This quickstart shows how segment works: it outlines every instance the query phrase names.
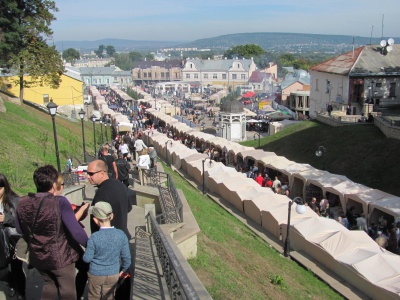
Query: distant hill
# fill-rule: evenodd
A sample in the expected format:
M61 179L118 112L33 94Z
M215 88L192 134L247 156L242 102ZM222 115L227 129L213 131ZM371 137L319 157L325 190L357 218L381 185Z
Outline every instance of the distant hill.
M353 46L353 36L345 35L304 34L298 33L258 32L260 33L243 33L224 35L187 42L188 41L154 41L115 39L110 38L91 41L60 41L55 43L57 50L62 51L71 48L77 49L81 52L88 52L92 50L97 50L99 45L113 45L117 51L152 51L164 48L182 47L204 49L204 48L215 49L227 49L237 45L250 44L257 44L265 50L271 52L293 52L297 53L306 52L329 52L333 53L346 51L350 51ZM374 38L354 36L354 47L370 44L370 40L374 44L379 44L381 38ZM396 42L400 40L398 37L393 37Z
M110 45L114 46L117 51L123 51L146 50L157 49L167 47L173 47L183 42L184 41L154 41L150 40L146 41L138 40L134 40L118 39L109 38L105 39L90 41L59 41L55 43L57 51L63 51L69 48L73 48L78 50L81 52L89 52L93 50L97 50L100 45Z
M256 44L263 48L264 50L272 52L280 52L284 51L288 52L293 51L297 52L324 51L328 51L337 52L334 50L350 50L353 45L353 36L341 35L308 34L296 33L280 33L276 32L272 33L266 32L261 32L257 33L244 33L224 35L210 38L196 40L192 42L184 43L178 46L185 47L210 48L230 48L237 45L250 44ZM370 38L366 37L354 36L354 43L355 47L370 44ZM372 44L379 44L381 38L372 38ZM396 40L399 41L399 38L392 37Z

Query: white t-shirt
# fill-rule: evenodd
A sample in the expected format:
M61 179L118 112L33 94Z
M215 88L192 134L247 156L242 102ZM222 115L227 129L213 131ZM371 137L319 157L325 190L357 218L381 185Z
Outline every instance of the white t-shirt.
M123 144L122 146L122 143L119 147L119 151L123 154L125 154L129 152L129 149L127 144Z
M140 155L137 163L137 166L143 169L149 169L150 164L151 160L150 162L150 157L147 153L146 155Z

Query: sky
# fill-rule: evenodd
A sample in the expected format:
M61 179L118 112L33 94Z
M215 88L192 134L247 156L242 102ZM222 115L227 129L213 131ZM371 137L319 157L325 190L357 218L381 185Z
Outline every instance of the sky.
M52 22L53 38L55 42L64 41L90 41L108 38L116 38L132 40L183 41L193 41L197 39L208 38L226 34L260 32L279 32L344 35L370 37L372 31L372 37L380 38L382 34L382 15L383 17L383 36L390 37L400 37L400 0L240 0L168 0L146 0L142 1L128 0L60 0L55 1L59 11L53 14L58 19Z

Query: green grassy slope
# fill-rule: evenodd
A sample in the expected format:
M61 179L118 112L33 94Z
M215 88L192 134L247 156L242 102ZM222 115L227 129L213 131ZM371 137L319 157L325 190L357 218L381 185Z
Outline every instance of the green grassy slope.
M26 105L18 105L8 102L4 102L7 112L5 113L0 113L0 139L1 143L0 152L0 172L5 174L10 181L14 190L21 195L31 191L35 191L32 175L37 166L48 164L57 165L55 150L52 121L50 115ZM63 170L67 162L67 157L71 156L83 161L82 136L81 121L73 121L57 116L56 120L57 136L60 156L61 170ZM93 127L91 122L85 122L85 128L86 151L93 153ZM75 165L79 162L75 159L72 159ZM98 135L97 142L101 139L99 131Z
M315 121L305 121L289 127L282 131L261 140L261 149L274 152L298 163L307 163L321 170L325 159L325 169L331 173L344 175L355 182L396 195L400 197L400 187L397 183L400 176L399 172L400 160L400 141L386 138L377 127L372 125L356 126L331 127ZM315 152L322 144L328 151L321 157L316 157ZM240 144L258 147L258 141L248 141Z

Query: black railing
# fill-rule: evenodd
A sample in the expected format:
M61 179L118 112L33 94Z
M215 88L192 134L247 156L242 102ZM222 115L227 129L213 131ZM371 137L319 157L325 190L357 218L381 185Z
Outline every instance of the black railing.
M168 176L168 185L169 191L171 195L174 205L177 210L177 212L182 223L183 221L183 205L177 189L176 188L172 179L171 176Z
M166 281L171 299L201 299L198 295L176 255L170 245L152 213L147 214L147 221L150 226L152 235L163 272L164 277Z
M171 177L169 174L163 172L159 172L154 168L149 170L145 170L145 174L147 177L147 185L157 187L159 191L160 207L161 205L162 213L157 215L156 219L159 224L176 223L183 222L183 205L177 190Z
M62 173L64 184L64 188L66 187L73 186L78 184L78 185L80 184L79 177L78 173L72 172L64 172Z

